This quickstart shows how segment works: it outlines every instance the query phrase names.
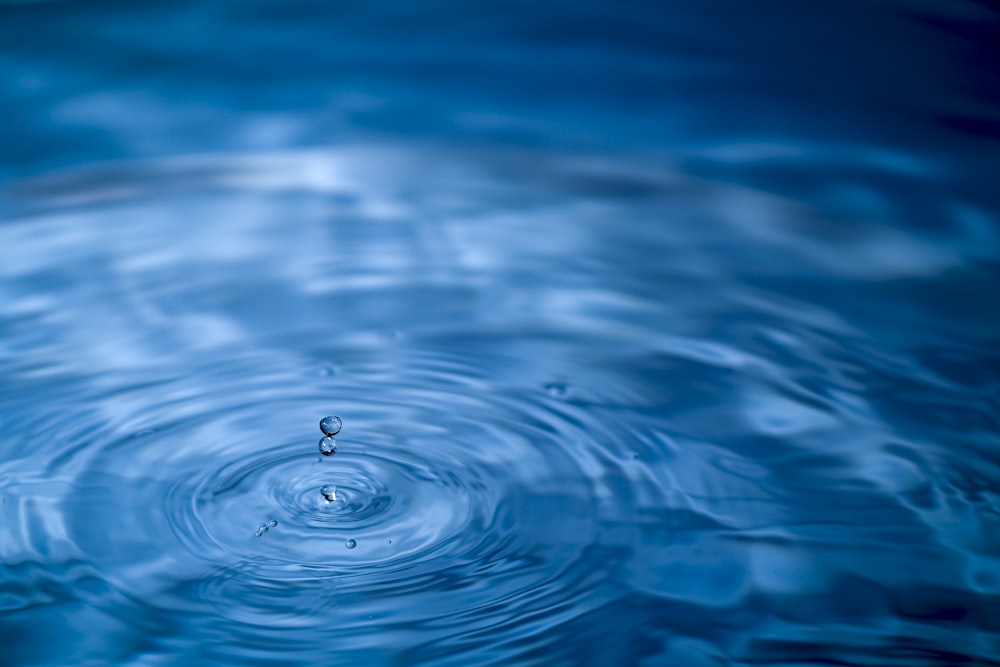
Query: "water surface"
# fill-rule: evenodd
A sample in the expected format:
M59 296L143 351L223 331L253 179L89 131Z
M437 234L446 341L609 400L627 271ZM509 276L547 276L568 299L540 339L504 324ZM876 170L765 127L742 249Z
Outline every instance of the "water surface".
M441 1L416 10L343 5L41 3L3 5L4 70L0 247L0 663L7 665L1000 665L1000 383L997 202L996 71L987 35L1000 21L987 4L957 3L947 12L889 2L821 9L770 1L762 14L716 0L700 5L462 9ZM319 419L341 416L336 454L321 457Z

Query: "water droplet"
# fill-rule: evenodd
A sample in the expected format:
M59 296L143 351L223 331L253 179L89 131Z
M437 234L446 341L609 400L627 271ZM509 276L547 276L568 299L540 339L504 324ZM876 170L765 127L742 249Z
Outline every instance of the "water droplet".
M345 546L349 549L353 549L355 548L357 544L355 540L353 539L349 539L345 542Z
M269 522L268 520L267 526L270 528L277 526L278 522L275 520L270 520Z
M262 536L263 534L267 532L268 528L266 526L262 525L261 524L256 531L255 535L258 537Z
M325 498L328 502L332 502L336 500L336 494L337 490L335 485L326 485L321 488L321 493Z
M319 441L319 451L325 456L333 455L336 451L336 441L332 436L327 436Z
M390 539L386 541L388 542L386 543L391 544L392 542L392 540Z
M340 432L342 425L342 420L337 416L327 416L320 421L320 428L323 433L328 436L333 436Z

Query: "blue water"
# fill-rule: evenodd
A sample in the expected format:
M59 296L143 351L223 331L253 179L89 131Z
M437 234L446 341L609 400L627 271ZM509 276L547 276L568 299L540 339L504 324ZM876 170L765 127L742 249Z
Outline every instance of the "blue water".
M331 665L857 666L1000 665L1000 9L984 2L723 0L599 3L114 2L0 2L0 666ZM320 418L342 418L335 454L320 455Z

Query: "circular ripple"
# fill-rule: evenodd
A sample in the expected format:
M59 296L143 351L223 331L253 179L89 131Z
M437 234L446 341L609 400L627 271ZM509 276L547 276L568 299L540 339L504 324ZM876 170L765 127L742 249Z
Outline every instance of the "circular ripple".
M240 623L269 627L277 617L300 627L325 628L330 607L349 597L353 611L338 619L338 633L361 625L368 614L385 614L400 622L432 622L448 633L463 625L445 609L472 604L486 615L498 604L527 611L548 607L556 599L572 599L584 609L587 589L564 585L600 532L602 521L623 519L629 494L601 482L625 455L629 429L604 423L595 412L549 396L542 384L528 392L494 391L476 396L455 389L470 370L470 359L421 352L408 359L402 382L387 383L368 377L383 389L378 406L344 398L333 401L352 417L337 457L321 457L311 446L309 407L332 400L288 379L268 378L264 396L254 396L262 387L236 381L237 368L219 364L209 393L185 392L185 399L160 405L162 421L137 436L106 440L75 468L76 502L100 509L84 522L75 521L68 527L75 542L96 560L118 587L148 596L162 596L165 608L185 609L194 597L213 609L212 613ZM257 414L255 432L234 439L231 425L252 422ZM363 390L342 378L336 393L346 397ZM336 500L329 502L320 491L326 485L336 486ZM300 438L287 438L288 430L299 430ZM155 585L169 578L172 587Z
M621 373L620 335L646 337L641 318L625 329L609 326L624 312L646 312L645 296L623 300L609 287L591 285L593 265L568 268L525 303L507 288L521 280L504 266L544 275L570 244L582 255L608 247L599 237L580 237L574 216L565 217L557 245L537 244L533 230L551 222L548 195L468 173L477 194L468 202L415 201L409 191L419 170L394 159L348 155L350 178L276 195L257 186L286 177L292 165L314 174L335 171L338 163L313 154L230 164L175 164L153 168L132 200L111 189L77 219L62 220L60 199L23 234L8 226L4 240L26 260L0 267L13 286L39 269L30 258L64 258L43 268L53 284L107 286L100 303L84 294L21 295L26 314L65 299L59 310L10 344L28 348L55 339L40 366L12 366L56 401L51 409L31 407L40 428L17 428L28 443L50 441L51 423L65 424L62 451L46 450L27 467L58 493L47 513L27 506L22 513L64 537L62 543L25 546L24 556L44 560L54 554L83 561L114 594L87 594L86 604L111 618L155 618L176 625L179 645L223 644L239 655L213 655L220 664L247 662L239 646L320 656L332 645L374 650L389 640L400 651L426 647L422 662L434 662L440 651L469 651L465 665L490 662L472 649L523 640L549 642L546 618L578 618L622 596L620 569L636 540L636 506L665 507L663 476L634 457L662 444L637 406L657 404L659 388ZM447 220L458 210L478 210L481 198L520 202L518 229L496 240L486 226L457 223L443 231L456 253L413 236L427 218ZM335 457L318 453L316 421L335 411L345 419ZM161 193L147 184L167 180L190 193L179 211L176 192ZM378 231L354 221L389 210L402 216L380 220ZM305 225L278 227L291 207L304 213ZM494 268L480 260L483 247L499 254ZM199 642L209 631L225 635L226 642ZM336 248L336 257L313 257L316 248ZM336 499L329 502L319 490L335 485ZM371 635L372 627L407 630ZM328 231L330 205L339 218ZM481 300L483 308L456 320ZM447 192L464 192L449 179ZM27 528L17 541L31 544Z
M856 394L860 377L915 374L892 355L852 350L853 328L789 294L778 300L746 286L764 253L805 273L826 242L797 257L773 198L739 193L740 210L766 211L775 225L756 238L730 216L727 192L668 173L627 188L628 172L595 189L597 175L540 163L521 175L478 174L462 165L436 184L426 156L368 156L363 152L184 160L147 168L137 180L99 173L74 191L71 183L38 184L46 205L0 228L0 246L13 249L3 264L2 424L0 554L10 570L0 602L24 625L123 638L116 646L150 646L182 664L245 664L271 661L327 665L332 650L348 652L358 664L466 664L580 663L592 656L559 652L603 621L616 642L636 641L625 662L652 659L666 636L704 639L704 627L743 627L771 591L783 608L815 609L813 593L863 579L877 550L889 588L915 552L894 547L954 542L928 526L954 525L973 555L997 552L978 530L973 506L991 503L984 480L957 467L954 488L874 473L949 466L948 453L914 444L878 451L909 433L879 420L880 402ZM985 565L956 549L935 552L919 588L946 591L967 574L986 588ZM346 421L335 457L318 453L316 421L335 410ZM845 558L812 562L795 549L834 543ZM817 626L809 616L783 621L775 632ZM766 346L754 337L760 327L785 332ZM749 631L718 631L720 641L738 645ZM679 225L641 224L661 220L666 204ZM947 405L976 402L974 395L949 395ZM845 247L838 257L881 257ZM335 502L319 492L326 484L338 487ZM88 662L128 664L117 654ZM584 201L594 189L617 195ZM905 503L877 489L908 494Z
M247 525L259 517L276 516L281 523L279 531L255 548L304 565L342 567L351 563L339 558L331 562L333 548L352 538L359 540L359 547L351 557L355 563L389 560L403 553L425 550L445 542L469 524L473 511L490 512L486 497L471 497L468 483L447 475L445 471L426 470L424 463L401 449L382 449L376 454L353 454L348 451L334 461L320 460L290 444L231 464L200 480L195 490L194 507L198 520L214 541L236 551L246 543ZM337 487L336 501L328 502L319 491L327 483ZM395 546L387 543L394 535L397 539Z

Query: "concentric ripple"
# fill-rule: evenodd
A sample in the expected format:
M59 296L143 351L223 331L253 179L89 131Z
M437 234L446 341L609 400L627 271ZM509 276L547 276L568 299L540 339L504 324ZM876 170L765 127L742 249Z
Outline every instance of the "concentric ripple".
M810 264L815 247L788 231L800 211L781 197L690 179L670 170L635 174L608 162L581 176L574 160L539 161L517 179L497 161L473 166L455 156L442 184L420 153L353 150L228 158L188 158L137 166L134 174L85 174L24 185L0 234L0 247L17 249L0 266L0 369L11 381L0 389L3 434L0 599L19 656L86 655L92 664L424 664L447 665L708 664L789 662L822 631L833 660L856 651L857 641L891 647L899 636L928 652L946 645L935 620L965 603L976 617L966 630L969 660L989 655L998 582L994 396L970 359L997 360L972 336L949 342L958 321L916 332L863 299L840 296L871 276L902 284L963 254L969 239L909 239L935 248L927 266L878 262L884 239L858 228L839 251L871 262ZM317 423L332 413L343 417L335 456L319 454ZM735 199L768 218L762 230L720 203ZM805 277L826 286L825 300L798 292ZM604 172L613 182L586 194ZM116 640L95 647L89 633ZM788 646L757 640L781 634ZM767 271L754 258L769 253Z
M316 393L271 385L281 400L246 402L215 394L193 395L172 409L186 413L188 404L204 406L207 412L133 438L108 442L74 473L75 497L63 502L102 508L79 522L77 512L67 512L69 536L82 551L92 555L117 585L180 610L191 600L176 601L173 588L151 589L150 582L170 578L189 597L189 582L197 587L197 599L231 620L268 627L277 615L296 626L330 630L330 603L347 595L371 614L389 615L397 622L430 622L451 626L449 607L437 607L450 597L488 609L501 602L528 613L551 605L552 584L564 595L575 595L558 582L597 538L601 518L615 512L600 508L601 482L590 474L606 474L609 461L595 462L596 439L613 435L597 421L547 398L542 386L524 397L495 393L474 398L452 391L461 378L437 372L435 381L408 385L404 377L425 375L423 354L389 386L385 384L378 408L341 398L363 390L345 379L331 383L330 400L351 417L349 434L336 457L320 457L310 445L309 420L287 430L302 432L301 439L275 442L281 423L259 418L252 436L229 430L229 424L249 423L259 414L294 414L325 401ZM339 619L335 632L346 632L366 617ZM272 594L278 589L304 597L293 604ZM336 500L329 502L320 491L326 485L336 486ZM575 453L565 447L566 437L579 449ZM405 427L409 421L434 427ZM168 449L169 468L160 460Z

